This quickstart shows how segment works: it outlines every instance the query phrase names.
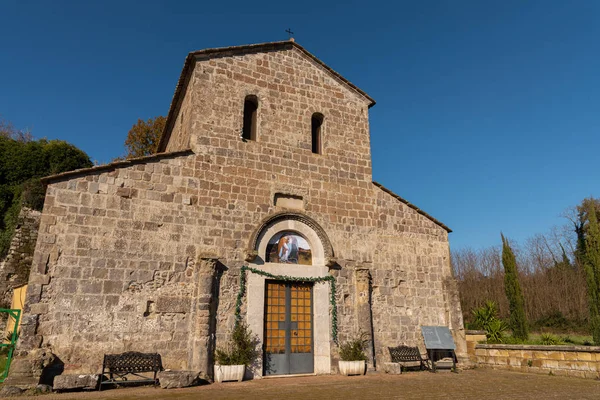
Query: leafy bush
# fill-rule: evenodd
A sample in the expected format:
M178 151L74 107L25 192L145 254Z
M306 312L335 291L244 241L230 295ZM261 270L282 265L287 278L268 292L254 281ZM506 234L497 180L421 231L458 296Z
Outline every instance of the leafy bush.
M477 308L472 311L474 319L473 325L479 329L485 329L493 321L497 319L498 310L495 302L489 300L485 302L484 306Z
M501 343L505 340L504 336L504 332L508 329L508 325L502 320L498 319L498 310L495 302L488 300L483 306L473 310L474 324L477 328L485 330L489 342L494 343Z
M560 340L555 336L551 334L547 333L542 333L540 339L540 344L545 345L556 345L560 344Z
M217 349L215 352L215 359L219 365L242 365L249 366L255 361L259 354L260 353L256 350L258 341L257 339L252 337L252 333L247 324L242 321L238 321L235 326L232 332L230 341L225 349Z
M368 359L365 353L368 344L368 340L366 334L362 333L357 337L351 340L340 345L339 353L341 361L359 361Z
M574 344L576 342L570 337L572 336L567 335L565 337L564 335L561 339L562 342L570 344Z
M486 334L489 342L494 343L502 343L505 341L504 332L508 329L508 325L505 321L498 319L494 319L487 325Z
M573 329L573 323L566 318L560 311L556 310L542 317L535 321L534 326L538 328L551 328L554 330L558 330L567 331Z

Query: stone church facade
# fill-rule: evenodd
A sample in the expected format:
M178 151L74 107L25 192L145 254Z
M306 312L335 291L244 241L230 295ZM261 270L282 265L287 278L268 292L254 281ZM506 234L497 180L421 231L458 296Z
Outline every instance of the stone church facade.
M332 333L337 328L340 343L362 332L369 337L369 367L379 369L389 358L387 347L406 344L423 346L420 325L450 326L460 353L464 351L464 333L457 288L451 273L447 227L372 180L368 111L374 100L293 41L196 51L187 55L157 155L46 177L47 191L30 277L17 358L24 359L42 350L51 352L64 363L64 373L98 373L104 354L128 351L160 352L165 368L198 370L211 376L214 349L225 344L235 320L236 299L240 290L240 270L244 265L273 275L296 277L298 282L284 282L246 271L247 284L240 311L264 349L252 375L306 373L326 374L336 372L338 348ZM328 282L300 283L306 277L318 278L332 276L335 283L336 327L332 319L331 286ZM277 359L274 371L267 366L265 351Z

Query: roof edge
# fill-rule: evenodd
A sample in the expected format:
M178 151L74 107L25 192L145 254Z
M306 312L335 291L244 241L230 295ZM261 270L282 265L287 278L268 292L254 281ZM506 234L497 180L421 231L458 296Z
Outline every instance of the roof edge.
M398 200L410 208L414 210L419 214L425 217L437 225L444 229L449 233L453 232L449 227L444 224L419 208L398 195L393 192L382 185L375 181L371 181L374 185Z
M185 155L194 154L190 148L182 150L159 153L147 156L133 158L114 162L102 165L74 170L61 173L41 178L41 182L45 185L68 178L76 176L87 175L93 173L111 170L121 167L126 167L162 159Z
M165 127L161 136L158 147L158 151L164 151L171 133L173 125L175 121L176 113L179 108L190 79L193 68L195 58L228 53L236 53L245 51L278 50L287 46L295 48L327 71L343 84L347 85L352 90L369 101L369 109L376 104L375 100L366 93L323 62L292 39L291 40L225 47L211 48L190 52L186 57L175 91L169 110Z

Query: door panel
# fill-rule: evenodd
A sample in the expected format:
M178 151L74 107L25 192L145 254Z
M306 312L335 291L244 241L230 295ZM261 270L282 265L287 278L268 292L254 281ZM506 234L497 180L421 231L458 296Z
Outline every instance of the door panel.
M265 352L264 362L265 366L265 375L278 375L287 374L310 373L314 372L313 339L312 297L312 285L304 283L288 283L267 281L265 293L265 330L264 334L265 342L264 348Z

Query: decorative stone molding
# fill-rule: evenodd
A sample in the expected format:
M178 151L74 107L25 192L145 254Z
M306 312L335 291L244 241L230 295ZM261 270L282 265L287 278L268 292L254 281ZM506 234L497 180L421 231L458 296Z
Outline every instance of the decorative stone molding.
M251 236L248 248L258 251L258 247L261 233L270 226L278 222L287 220L298 221L306 225L314 231L318 236L322 244L325 258L334 258L334 253L333 248L329 239L323 228L315 221L304 213L293 211L283 211L271 215L262 220L258 227Z
M198 256L199 262L201 262L204 260L213 260L216 262L218 259L217 255L212 252L200 252L200 254Z
M338 263L338 259L335 257L327 257L326 260L325 264L328 268L332 268L336 266Z
M258 255L258 251L254 249L246 249L244 254L244 258L246 262L253 262L256 258Z

